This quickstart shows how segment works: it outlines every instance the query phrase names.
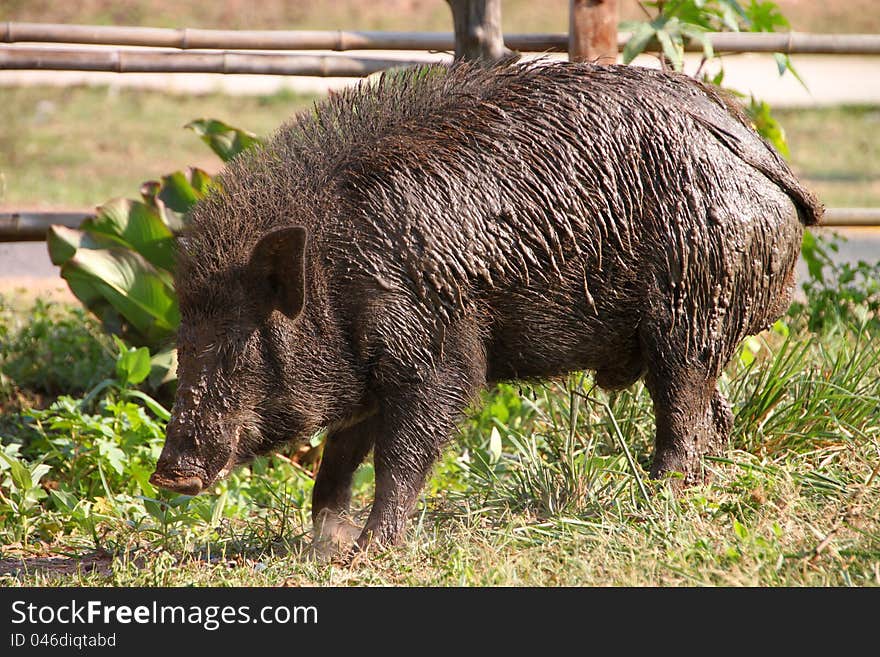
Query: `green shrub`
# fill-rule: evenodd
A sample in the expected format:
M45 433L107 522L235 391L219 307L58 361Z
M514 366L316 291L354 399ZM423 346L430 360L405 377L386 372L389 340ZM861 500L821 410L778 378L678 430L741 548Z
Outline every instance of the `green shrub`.
M825 332L850 323L870 323L876 326L880 325L880 260L872 264L861 260L856 265L846 262L837 264L832 255L837 253L844 238L834 232L828 237L808 232L803 236L802 255L808 267L808 276L802 284L804 298L792 304L788 314L796 321L805 322L810 331Z
M213 182L210 176L201 169L189 168L146 183L140 188L141 199L114 199L100 206L95 217L87 220L77 230L55 225L49 229L47 243L52 263L61 267L61 275L68 283L72 292L103 324L109 332L124 337L128 342L157 351L169 348L179 320L177 299L173 284L175 257L175 235L186 226L191 207L208 193ZM196 120L187 125L225 161L259 142L253 134L227 125L217 120Z
M0 323L0 371L16 387L38 393L53 396L61 394L76 394L86 391L108 376L113 366L109 339L101 333L99 326L80 308L63 309L57 304L37 300L33 306L24 313L24 319L8 320ZM5 305L0 297L0 307Z

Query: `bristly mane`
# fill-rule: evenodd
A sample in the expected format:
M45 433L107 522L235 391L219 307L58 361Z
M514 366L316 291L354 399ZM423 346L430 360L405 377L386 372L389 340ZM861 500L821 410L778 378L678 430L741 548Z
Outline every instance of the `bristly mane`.
M778 154L752 130L742 112L714 90L681 75L670 75L635 67L540 62L513 63L487 68L467 64L396 71L338 93L284 124L264 147L253 149L232 160L218 178L217 190L195 208L192 226L181 247L178 283L182 293L234 282L257 239L275 225L302 224L335 255L355 261L378 276L407 279L420 296L437 293L449 304L460 300L462 279L477 276L491 285L496 278L546 276L572 255L612 239L626 252L638 238L639 212L654 212L656 220L673 219L659 186L670 185L673 192L697 184L710 201L726 207L734 182L716 182L708 172L678 171L669 156L675 149L701 162L701 142L709 141L769 179L794 201L805 225L818 223L822 205L799 184ZM673 185L671 175L688 177ZM499 247L512 249L516 255L498 252Z

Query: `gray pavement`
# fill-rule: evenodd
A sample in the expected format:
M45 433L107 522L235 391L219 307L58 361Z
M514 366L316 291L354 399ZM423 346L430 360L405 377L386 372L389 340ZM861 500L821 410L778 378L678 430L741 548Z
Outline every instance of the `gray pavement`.
M748 53L724 56L725 86L748 95L752 94L776 107L790 107L847 104L880 104L880 56L797 55L792 58L798 72L806 84L805 88L790 73L780 77L772 55ZM156 89L168 92L186 94L217 92L230 94L265 95L284 90L306 93L320 93L357 83L358 78L328 78L297 76L194 74L124 73L69 71L26 71L0 70L0 86L35 85L92 85ZM427 53L423 51L345 51L346 56L385 59L410 59L422 61L451 61L451 56L445 53ZM700 65L700 55L688 54L685 58L685 72L694 73ZM634 60L636 65L655 67L659 65L656 57L643 55ZM334 56L330 51L307 51L299 54ZM706 69L714 73L720 64L714 63ZM552 54L548 58L565 58L564 54ZM31 44L35 47L52 47L45 44Z
M20 243L0 243L0 293L17 289L25 289L35 294L45 291L52 291L65 286L64 280L59 277L58 268L51 264L44 242L22 242ZM834 256L837 261L855 263L861 260L871 263L880 262L880 228L847 228L834 230L847 239L842 245L839 253ZM806 275L806 265L800 261L798 271L800 279ZM819 233L831 229L819 229Z

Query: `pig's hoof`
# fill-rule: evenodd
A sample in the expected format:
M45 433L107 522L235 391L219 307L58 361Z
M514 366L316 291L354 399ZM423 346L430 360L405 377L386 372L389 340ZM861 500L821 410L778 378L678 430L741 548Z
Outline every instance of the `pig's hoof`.
M346 560L361 532L361 528L356 525L347 518L325 510L320 512L314 523L314 536L312 548L312 556L321 562L334 562Z

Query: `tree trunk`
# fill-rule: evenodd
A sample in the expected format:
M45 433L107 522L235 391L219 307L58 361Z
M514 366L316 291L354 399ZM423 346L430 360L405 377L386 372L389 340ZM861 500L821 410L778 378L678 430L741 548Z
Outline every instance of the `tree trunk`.
M615 64L617 57L618 0L570 0L569 60L575 62L594 62L600 64Z
M453 14L455 38L455 60L474 60L489 63L514 55L513 51L506 48L504 44L501 22L501 0L447 0Z

